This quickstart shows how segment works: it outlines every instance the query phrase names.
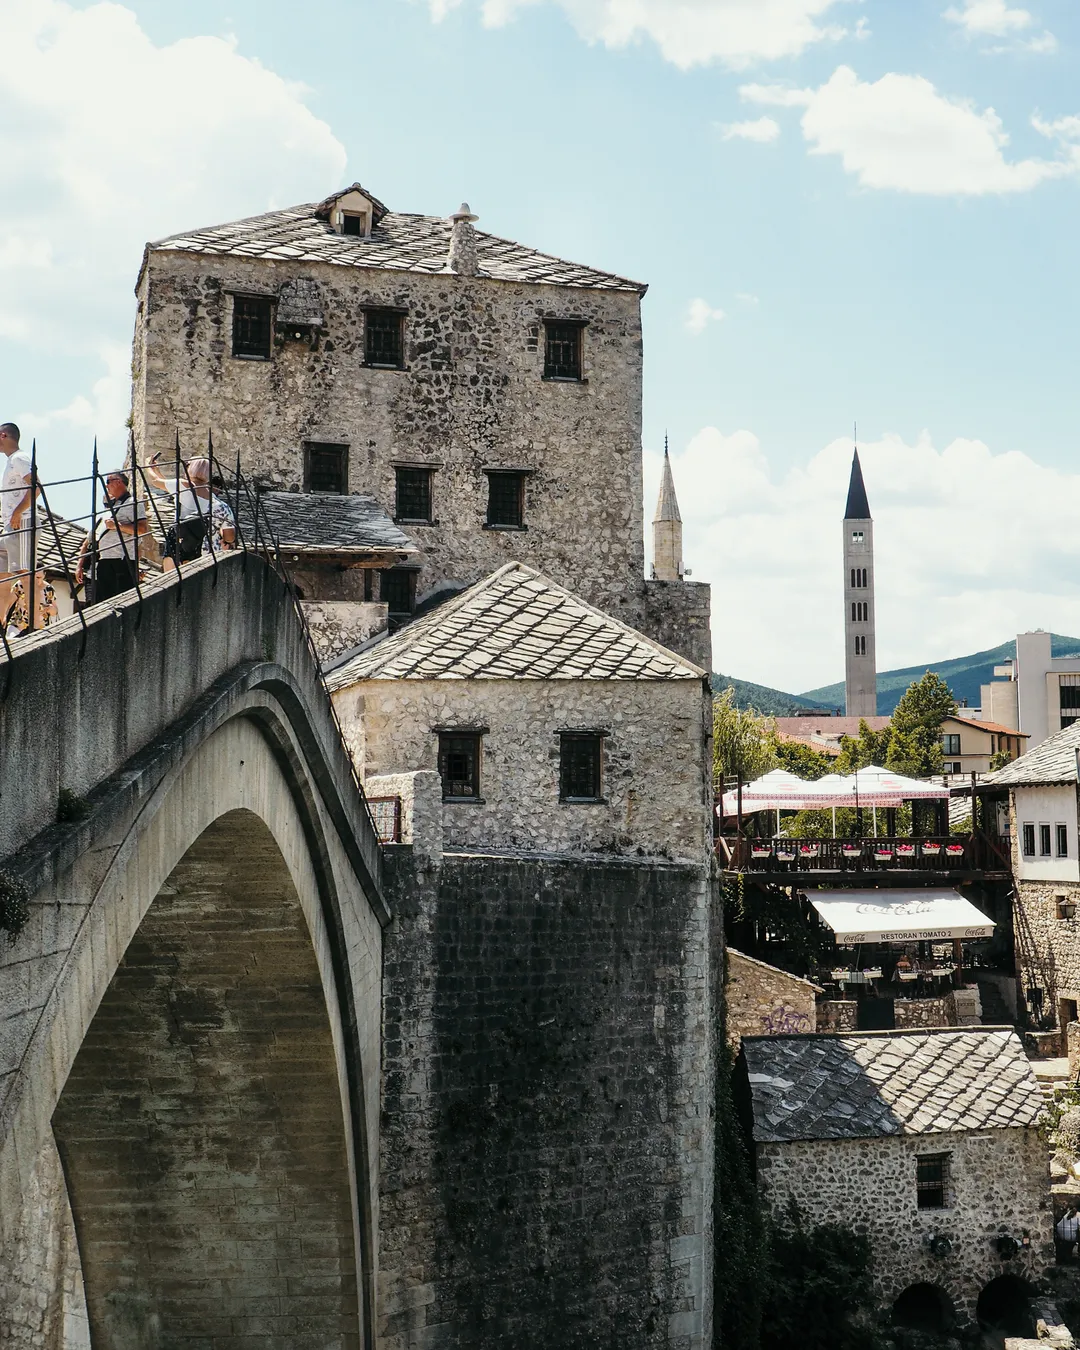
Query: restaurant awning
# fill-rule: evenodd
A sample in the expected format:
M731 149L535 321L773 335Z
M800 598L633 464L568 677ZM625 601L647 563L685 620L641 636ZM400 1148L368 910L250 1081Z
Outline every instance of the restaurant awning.
M834 807L895 807L912 800L949 799L950 789L939 784L910 778L876 766L868 766L851 775L830 774L816 781L802 780L786 770L775 769L742 787L741 809L744 816L760 810L785 810L826 809ZM740 805L739 793L729 789L723 796L717 813L724 817L736 816Z
M814 908L834 933L839 943L862 943L886 941L939 940L989 937L996 924L954 889L931 890L867 889L817 893L809 897Z

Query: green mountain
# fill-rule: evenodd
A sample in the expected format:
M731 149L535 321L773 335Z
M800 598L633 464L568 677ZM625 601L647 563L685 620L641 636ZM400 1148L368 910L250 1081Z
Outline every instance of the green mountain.
M729 687L734 687L736 706L743 709L751 708L760 713L772 716L793 716L804 710L822 710L835 711L836 705L816 702L806 696L797 696L751 682L720 674L714 672L711 676L711 686L714 693L720 693Z
M920 678L929 668L947 682L958 702L966 701L969 706L978 707L981 700L981 685L992 682L994 666L1015 657L1015 639L994 648L958 658L879 673L877 679L879 715L890 715L912 680ZM817 700L829 707L842 707L844 702L844 683L837 683L809 691L797 697L802 701ZM1051 634L1051 651L1053 656L1064 656L1080 652L1080 638Z

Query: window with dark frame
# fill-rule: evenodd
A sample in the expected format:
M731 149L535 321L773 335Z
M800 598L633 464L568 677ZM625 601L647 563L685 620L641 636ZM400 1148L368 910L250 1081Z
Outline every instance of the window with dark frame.
M1025 857L1035 857L1035 827L1033 822L1024 822L1022 826L1022 852Z
M266 297L233 296L233 336L232 353L235 358L268 360L271 356L272 340L273 299Z
M947 1208L949 1199L949 1169L950 1155L946 1153L918 1155L916 1159L917 1167L916 1183L917 1205L918 1209L930 1209Z
M602 796L603 735L595 732L561 733L560 758L560 800L567 802L600 801Z
M942 736L943 752L947 755L956 755L961 753L960 744L960 734L946 734Z
M382 571L380 575L380 598L388 607L388 613L391 618L410 615L414 607L415 585L415 571L407 568L396 568Z
M854 638L854 656L866 656L866 636L856 635Z
M1039 823L1039 848L1040 856L1047 857L1051 855L1051 826L1047 823Z
M365 361L368 366L401 369L404 363L404 313L395 310L369 309L365 311Z
M439 732L438 762L444 800L480 800L482 732L458 732Z
M571 321L547 321L545 325L544 379L581 381L582 377L582 347L583 323Z
M506 471L488 471L488 500L486 522L488 526L510 528L522 528L524 521L525 473Z
M362 236L364 232L365 217L358 213L344 212L342 218L342 234L348 236Z
M305 466L304 483L305 491L344 494L348 492L348 445L308 442L305 446Z
M430 523L432 519L432 471L427 468L396 467L395 520L416 523Z
M1068 832L1066 824L1062 823L1057 823L1055 827L1057 855L1060 858L1068 856Z

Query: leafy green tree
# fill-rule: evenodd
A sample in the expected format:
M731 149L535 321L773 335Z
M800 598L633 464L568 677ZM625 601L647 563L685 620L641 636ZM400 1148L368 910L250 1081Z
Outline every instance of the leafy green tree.
M807 1226L794 1201L783 1222L770 1221L767 1287L769 1291L769 1340L779 1346L798 1346L800 1350L881 1350L882 1340L872 1321L874 1303L869 1239L838 1223Z
M990 771L996 771L1003 768L1013 761L1014 757L1012 753L1006 750L999 750L990 757L989 765Z
M860 719L858 737L841 736L841 752L835 762L835 771L841 774L848 774L873 763L884 767L893 730L888 726L879 731L873 731L864 719Z
M773 740L774 753L779 766L806 780L816 780L832 772L833 765L829 756L797 741L781 741L774 733Z
M734 778L741 775L744 782L749 782L777 766L772 722L750 709L744 710L736 707L734 689L730 687L713 700L713 740L714 782L718 790L722 790L725 778Z
M892 717L892 727L895 732L913 732L921 728L931 730L936 734L940 734L941 725L946 718L955 714L957 704L946 682L934 672L927 671L921 679L912 682L897 704Z

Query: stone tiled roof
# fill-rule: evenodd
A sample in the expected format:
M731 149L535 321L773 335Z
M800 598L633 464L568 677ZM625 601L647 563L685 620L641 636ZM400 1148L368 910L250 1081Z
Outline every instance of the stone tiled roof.
M284 261L318 262L341 266L408 272L446 273L451 227L449 219L388 211L378 219L369 237L339 235L318 213L321 203L308 203L225 224L188 231L148 244L148 252L173 251ZM645 292L645 284L561 259L497 236L476 231L480 275L507 282L527 282L572 287Z
M1000 770L989 776L986 781L995 785L1010 786L1077 782L1076 750L1080 747L1080 721L1051 736Z
M1036 1124L1045 1103L1018 1036L1012 1028L964 1028L938 1030L828 1035L799 1035L742 1038L753 1103L755 1140L762 1142L856 1138L1026 1126Z
M397 525L374 498L364 494L300 493L269 491L259 494L259 502L283 548L317 552L349 552L394 551L411 556L418 552L416 545ZM249 544L253 542L255 534L252 503L241 495L239 524Z
M616 619L597 610L526 565L513 561L430 613L339 666L327 678L332 690L370 679L422 679L701 680L705 672Z

